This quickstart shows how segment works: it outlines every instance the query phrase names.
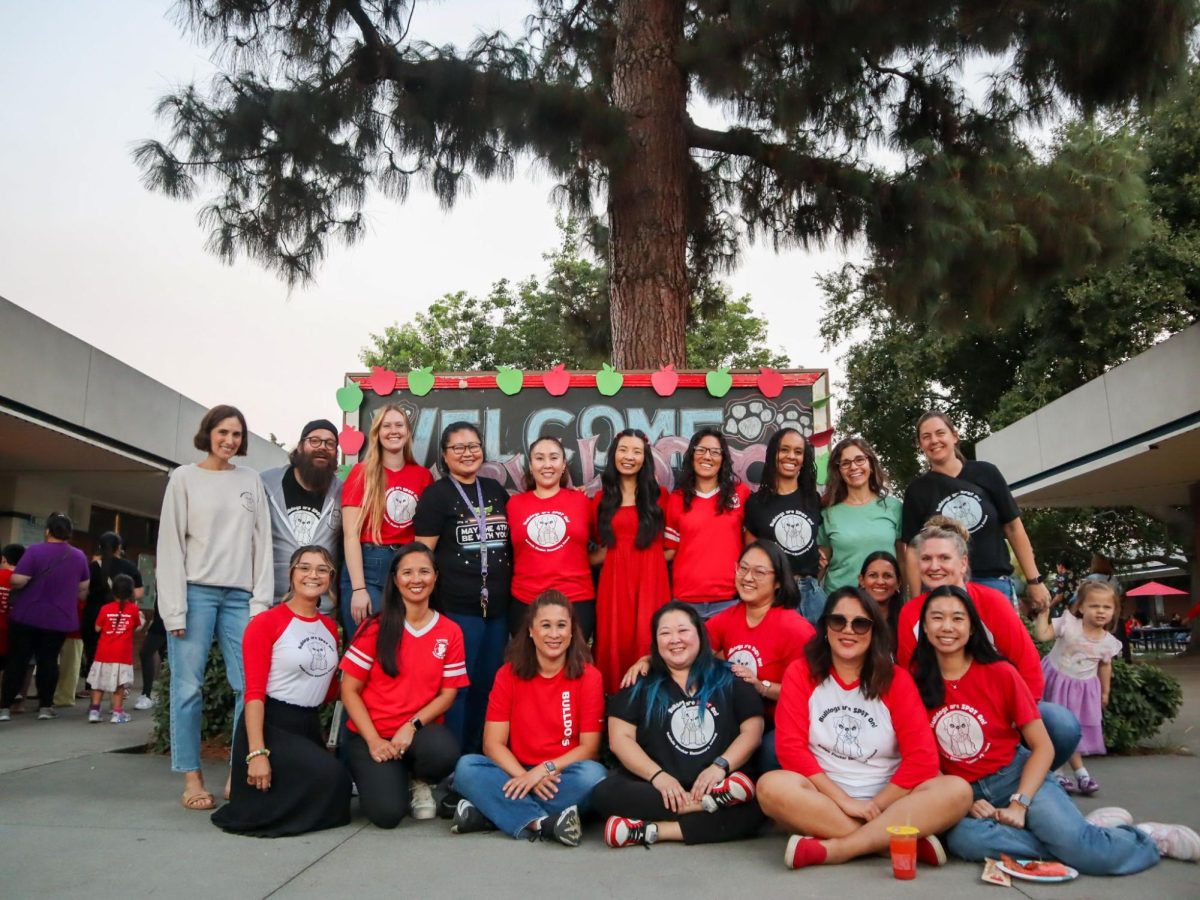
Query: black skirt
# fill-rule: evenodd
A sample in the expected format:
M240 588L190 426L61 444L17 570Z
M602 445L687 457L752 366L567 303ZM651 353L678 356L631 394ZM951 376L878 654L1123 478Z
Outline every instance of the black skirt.
M317 708L300 707L267 698L264 711L264 737L266 747L270 749L271 785L267 792L248 785L246 755L249 751L244 719L239 721L233 737L231 800L211 815L213 823L227 832L262 837L290 836L345 825L350 822L351 778L345 766L324 747Z

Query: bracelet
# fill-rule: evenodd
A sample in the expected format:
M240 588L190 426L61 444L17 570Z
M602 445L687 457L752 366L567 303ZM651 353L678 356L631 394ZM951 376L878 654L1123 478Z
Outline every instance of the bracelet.
M366 590L365 586L361 587L352 587L352 593Z
M271 752L268 748L263 748L251 751L246 755L245 760L246 764L249 764L252 759L260 756L269 757Z
M652 775L646 780L652 785L654 780L658 775L663 774L665 770L662 768L660 768Z

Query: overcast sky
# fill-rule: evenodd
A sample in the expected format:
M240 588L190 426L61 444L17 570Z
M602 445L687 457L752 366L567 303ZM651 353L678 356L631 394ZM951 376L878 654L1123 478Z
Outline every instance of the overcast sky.
M511 182L480 182L447 213L425 191L415 188L403 206L377 196L368 203L368 235L352 249L334 248L312 286L289 293L280 281L249 260L228 267L203 250L206 235L195 221L199 203L171 200L143 189L130 155L137 141L167 134L151 113L157 98L179 86L212 74L208 50L180 32L171 15L172 0L0 1L0 295L207 406L226 401L242 407L253 431L292 443L304 422L317 416L340 417L333 395L345 372L361 370L360 351L372 332L407 319L449 290L482 293L499 278L515 280L545 273L542 255L557 244L550 182L525 164ZM736 294L748 293L770 324L770 344L785 349L796 366L834 368L835 354L824 353L816 333L821 301L813 278L838 266L840 254L775 253L763 247L747 249L741 269L729 279ZM501 28L517 34L530 0L457 1L419 5L412 35L434 42L465 43L480 31Z

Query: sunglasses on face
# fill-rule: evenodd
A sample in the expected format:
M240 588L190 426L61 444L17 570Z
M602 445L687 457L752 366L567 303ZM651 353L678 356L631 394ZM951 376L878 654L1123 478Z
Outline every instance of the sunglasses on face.
M859 616L849 619L843 615L835 613L825 616L826 626L829 631L842 632L849 630L858 635L867 634L873 627L873 622L870 618Z

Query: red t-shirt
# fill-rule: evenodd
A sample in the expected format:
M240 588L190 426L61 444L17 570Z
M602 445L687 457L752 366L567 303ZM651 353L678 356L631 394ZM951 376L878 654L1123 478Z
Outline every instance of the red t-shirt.
M739 603L706 620L706 626L714 652L722 653L729 663L745 666L760 680L780 684L789 665L803 656L804 648L815 633L815 629L798 611L772 607L757 626L751 628L747 623L745 604ZM776 702L764 699L764 708L768 719L773 718Z
M489 698L486 722L509 722L509 749L524 766L533 766L558 757L578 746L582 733L599 733L603 728L604 704L602 677L594 666L587 664L581 677L573 680L566 678L565 669L550 679L539 675L527 680L516 677L509 663L498 669Z
M665 549L677 549L673 561L672 584L672 597L694 603L728 600L735 596L735 567L744 545L743 536L744 507L750 492L745 484L736 485L734 497L735 507L718 512L719 493L694 496L690 508L685 511L683 493L677 489L669 496L666 506Z
M263 700L267 697L301 707L313 708L332 698L336 685L338 630L332 619L322 614L310 618L298 615L286 604L280 604L251 619L243 635L244 701Z
M376 658L378 619L373 619L359 629L340 664L341 671L366 683L361 696L379 736L388 740L443 688L462 688L469 685L462 632L457 624L439 613L434 613L432 619L418 632L406 622L398 653L398 674L395 678L387 676ZM357 733L358 729L351 720L348 727Z
M1038 707L1025 682L1014 667L1004 662L985 665L973 662L958 682L946 682L944 705L928 712L938 746L942 771L972 782L995 773L1012 761L1022 736L1019 729L1030 722L1040 718Z
M532 490L510 497L506 509L513 555L512 596L524 603L531 603L544 589L558 589L571 601L592 600L595 594L588 558L588 542L591 529L592 505L584 493L575 489L562 488L550 498L539 498Z
M118 601L110 602L101 607L97 615L96 623L99 633L94 662L132 665L133 657L134 632L140 624L139 609L135 601L126 600L123 612Z
M414 463L409 463L399 470L385 469L387 480L386 499L379 540L373 537L365 515L361 517L360 530L360 542L396 545L408 543L414 539L413 520L420 495L434 481L428 469ZM353 466L344 483L342 494L342 505L350 507L364 507L364 484L365 472L363 463L358 463Z
M993 589L970 581L966 587L995 648L1015 666L1024 680L1035 700L1040 700L1044 690L1044 678L1040 657L1027 629L1006 597ZM916 645L921 612L927 594L923 594L905 603L901 610L897 627L898 635L897 664L908 670Z

